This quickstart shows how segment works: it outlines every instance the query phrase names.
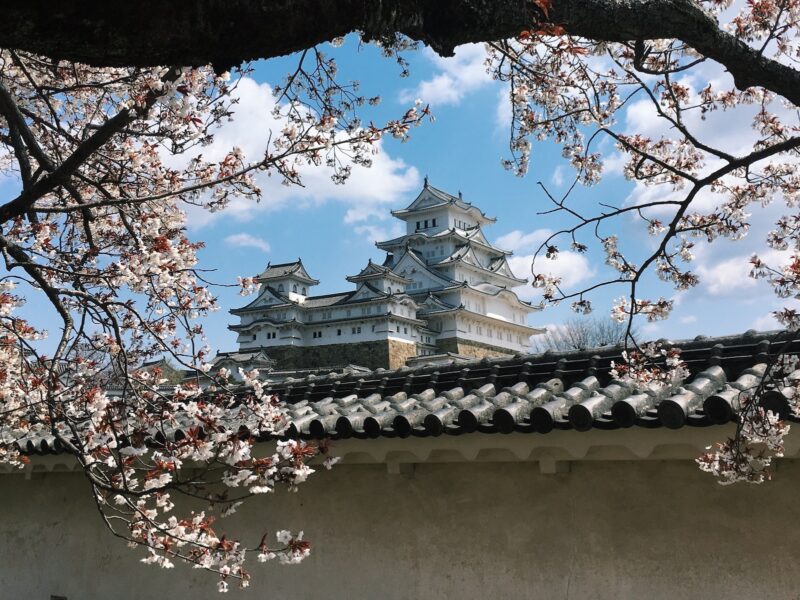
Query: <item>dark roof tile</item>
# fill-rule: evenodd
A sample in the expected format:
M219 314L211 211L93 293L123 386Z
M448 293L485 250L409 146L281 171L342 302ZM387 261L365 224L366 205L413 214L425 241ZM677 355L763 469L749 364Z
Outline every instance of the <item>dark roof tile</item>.
M680 348L690 374L682 384L665 393L652 387L641 391L624 382L610 378L611 361L620 361L621 347L608 347L587 351L525 355L508 358L484 359L453 365L429 365L392 371L317 376L275 383L270 390L289 404L292 423L287 435L308 438L363 438L456 435L475 432L493 433L532 432L542 434L557 429L616 429L636 426L645 428L694 426L703 427L730 421L738 411L738 392L758 384L763 376L766 362L779 353L800 355L800 340L789 340L787 334L775 332L677 342L671 346ZM20 445L28 453L57 452L61 450L47 439L28 439ZM786 400L777 389L767 397L775 410L789 418Z

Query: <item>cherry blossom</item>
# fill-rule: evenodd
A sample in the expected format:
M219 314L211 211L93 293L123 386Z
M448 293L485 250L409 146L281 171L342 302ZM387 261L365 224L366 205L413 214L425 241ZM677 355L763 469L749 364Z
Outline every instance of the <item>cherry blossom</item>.
M45 437L74 456L90 483L99 514L111 530L145 552L143 562L169 569L181 561L218 574L220 592L233 583L248 585L247 556L271 556L288 565L306 558L311 548L301 533L246 541L223 531L224 517L234 513L243 502L281 487L294 491L316 470L307 463L328 450L285 437L288 415L279 398L265 394L258 371L240 373L241 385L225 369L211 374L210 354L201 319L219 308L213 290L198 267L197 252L203 244L186 236L186 208L191 205L221 211L236 197L257 201L261 194L254 175L265 172L291 186L301 183L300 168L306 165L329 165L336 183L346 182L353 164L368 166L382 135L407 140L410 130L430 116L427 107L417 103L383 125L362 124L357 108L379 102L360 96L356 82L339 82L335 62L315 48L299 56L297 67L276 90L275 117L283 126L274 133L263 156L247 157L235 146L215 162L202 157L220 123L236 116L235 86L251 70L246 65L231 74L217 74L210 67L99 68L0 49L0 174L18 182L18 195L0 206L0 245L5 269L0 278L0 461L21 468L28 460L19 448ZM48 334L25 319L27 299L41 297L61 322L46 356L37 342ZM141 368L143 362L165 356L191 376L171 387L158 370ZM258 289L252 276L238 279L243 294ZM198 512L188 511L192 501L203 501L209 508ZM336 461L328 456L323 465L329 469ZM256 440L278 439L274 446Z
M649 271L679 292L698 286L701 277L689 268L695 257L697 245L744 238L750 231L752 213L769 205L781 205L786 211L766 238L766 246L782 252L751 257L751 277L768 281L777 296L788 303L772 315L789 331L800 331L800 222L798 218L800 127L795 104L769 90L734 80L684 41L667 39L620 42L597 41L570 35L564 27L546 22L551 1L537 3L546 18L512 40L487 43L487 70L497 79L507 83L512 111L511 155L503 166L523 176L535 154L537 141L550 140L561 146L563 156L574 169L574 181L560 194L539 183L552 207L543 214L559 213L575 222L545 238L534 257L533 274L543 271L538 262L556 257L559 240L566 237L574 249L585 249L592 239L603 251L610 276L579 290L562 289L560 282L537 274L532 285L542 288L544 303L556 304L567 299L576 312L588 312L593 294L607 288L625 287L625 295L612 304L611 318L628 324L627 344L635 348L622 370L644 381L655 351L639 348L631 333L634 319L653 321L668 318L676 298L641 298L642 282ZM729 0L698 0L694 3L719 23L720 27L764 57L796 68L800 51L800 3L796 0L763 0L734 4ZM774 451L788 427L761 411L756 397L747 405L757 407L743 412L735 441L701 466L728 481L740 467L745 480L759 480L770 461L760 455L748 464L742 449L765 444ZM595 185L604 174L602 142L612 142L622 163L622 174L641 188L658 189L645 200L605 199L592 208L571 198L576 184ZM703 124L715 113L733 112L751 116L741 121L743 148L721 147ZM653 241L653 251L642 252L640 245L620 240L617 233L638 220ZM654 125L651 131L630 131L626 114L634 104L639 112L648 110ZM657 377L664 372L656 368L651 375Z

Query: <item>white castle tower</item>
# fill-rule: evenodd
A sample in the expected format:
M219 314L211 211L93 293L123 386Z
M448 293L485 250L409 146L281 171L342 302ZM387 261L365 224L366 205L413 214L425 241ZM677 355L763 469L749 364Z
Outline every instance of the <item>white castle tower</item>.
M528 351L530 335L544 331L527 325L528 315L538 309L519 299L512 289L526 282L513 274L507 262L510 252L495 248L484 235L482 227L496 222L470 203L430 186L426 178L424 188L406 209L392 211L392 215L406 223L406 235L375 244L387 253L382 265L370 262L357 274L346 278L356 286L352 291L320 296L309 295L310 288L320 282L309 275L301 261L268 266L258 278L262 288L253 303L230 312L240 317L240 324L229 327L238 333L239 355L269 356L281 368L303 368L352 363L373 368L398 368L412 358L446 354L467 357L498 356Z

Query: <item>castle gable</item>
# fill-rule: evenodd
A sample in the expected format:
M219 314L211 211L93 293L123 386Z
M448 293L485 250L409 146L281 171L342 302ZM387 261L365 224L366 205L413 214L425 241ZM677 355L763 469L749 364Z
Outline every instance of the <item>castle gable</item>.
M352 296L348 298L348 302L355 301L362 301L377 298L387 297L385 293L366 282L362 282Z
M494 272L501 275L514 279L519 279L514 274L511 269L505 256L496 259L491 263L489 268Z
M423 289L445 287L451 285L452 281L448 278L429 269L422 259L414 252L414 251L409 250L399 259L392 269L396 272L414 282L411 286L406 286L406 290Z
M272 288L265 286L265 288L261 295L248 307L253 308L265 307L266 308L277 305L283 305L289 303L288 299L283 296Z
M406 211L415 211L434 206L442 205L448 202L444 199L435 195L429 187L425 187L411 204L403 210Z

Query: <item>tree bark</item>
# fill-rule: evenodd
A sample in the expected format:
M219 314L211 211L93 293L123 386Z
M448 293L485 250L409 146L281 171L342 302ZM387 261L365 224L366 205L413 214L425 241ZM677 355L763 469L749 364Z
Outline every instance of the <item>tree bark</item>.
M354 31L363 31L370 40L400 33L427 44L441 55L450 55L458 44L510 38L538 23L558 24L573 35L613 42L667 38L677 38L726 67L741 90L758 84L800 105L800 72L764 57L723 30L691 0L554 0L546 16L532 0L191 0L143 0L120 2L101 0L72 0L64 3L47 0L0 0L0 47L20 49L59 58L104 66L177 64L194 65L213 63L220 71L245 61L288 54Z

